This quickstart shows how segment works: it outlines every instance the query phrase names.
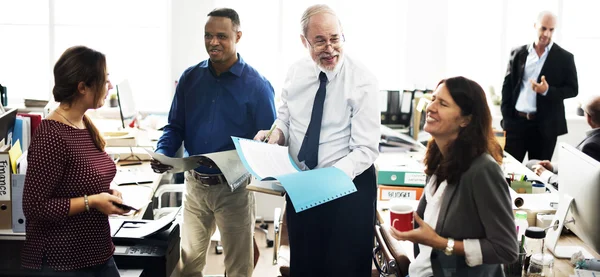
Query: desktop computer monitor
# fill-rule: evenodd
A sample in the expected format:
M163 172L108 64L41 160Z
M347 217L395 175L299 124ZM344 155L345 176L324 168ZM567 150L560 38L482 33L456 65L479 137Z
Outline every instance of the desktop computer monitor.
M549 229L545 243L548 249L557 257L571 258L572 254L584 249L580 247L558 246L556 245L562 229L563 225L569 229L575 234L587 245L595 251L600 253L600 162L590 157L576 148L565 143L560 143L558 152L560 160L558 177L559 183L559 188L558 192L560 196L559 207L552 223L559 227ZM587 258L592 258L590 254L586 251L582 251Z
M119 111L122 127L125 130L125 119L130 118L135 116L137 112L135 107L135 103L133 99L133 94L128 80L125 80L120 83L116 85L117 96Z

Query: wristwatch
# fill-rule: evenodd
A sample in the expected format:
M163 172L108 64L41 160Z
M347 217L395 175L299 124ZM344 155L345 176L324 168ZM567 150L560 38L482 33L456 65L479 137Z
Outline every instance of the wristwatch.
M444 254L448 256L452 255L453 253L454 243L454 239L450 238L448 238L447 246L446 247L444 251Z

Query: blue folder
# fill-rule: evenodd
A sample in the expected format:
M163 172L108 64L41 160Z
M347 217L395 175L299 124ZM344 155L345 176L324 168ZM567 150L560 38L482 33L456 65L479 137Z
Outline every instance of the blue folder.
M265 144L262 142L236 137L232 137L235 146L240 159L247 170L256 178L260 180L278 180L285 189L291 201L296 212L300 212L326 203L357 191L355 186L351 178L338 168L333 167L321 168L307 171L303 171L299 169L288 154L289 161L295 170L286 174L275 176L268 174L265 176L260 176L249 164L248 159L254 159L261 158L260 162L264 165L268 165L277 161L267 159L269 155L261 155L261 157L246 157L239 141L249 141L253 143ZM271 145L274 147L283 147L285 146ZM272 168L277 166L273 163Z

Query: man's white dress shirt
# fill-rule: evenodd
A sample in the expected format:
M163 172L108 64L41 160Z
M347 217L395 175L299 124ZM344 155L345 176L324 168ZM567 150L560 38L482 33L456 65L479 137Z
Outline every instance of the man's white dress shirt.
M350 178L354 178L370 167L378 156L378 146L380 138L380 110L378 106L378 96L379 90L377 80L364 66L345 54L332 71L321 70L310 57L301 60L292 65L287 75L281 97L282 104L278 109L276 124L278 128L282 130L289 148L289 152L296 164L303 170L309 169L304 163L299 162L297 156L300 149L311 118L315 95L319 87L319 75L321 71L325 72L328 78L319 143L318 162L317 168L335 166L347 174Z

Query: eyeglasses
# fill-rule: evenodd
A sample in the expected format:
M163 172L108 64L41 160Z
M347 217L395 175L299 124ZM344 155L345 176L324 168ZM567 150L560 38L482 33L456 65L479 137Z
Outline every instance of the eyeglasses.
M319 39L315 41L312 43L304 36L305 39L310 46L317 52L323 51L323 50L327 49L327 47L331 45L332 48L335 48L339 46L344 42L345 42L345 38L343 34L342 33L341 37L333 37L328 40L326 39Z

